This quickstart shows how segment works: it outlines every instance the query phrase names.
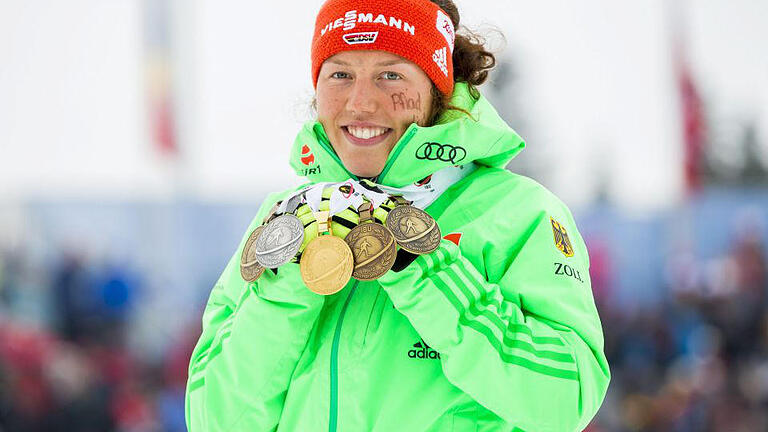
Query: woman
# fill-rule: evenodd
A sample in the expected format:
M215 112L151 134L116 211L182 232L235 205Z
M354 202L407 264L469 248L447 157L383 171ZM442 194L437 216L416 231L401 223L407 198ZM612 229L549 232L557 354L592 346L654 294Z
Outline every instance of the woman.
M567 207L538 183L503 169L525 144L474 87L484 82L495 58L472 38L455 34L460 15L451 0L328 0L318 14L312 48L312 69L316 90L317 121L306 125L296 139L290 164L312 184L369 178L382 187L400 188L418 196L429 196L427 210L445 235L435 252L416 257L401 250L394 268L375 281L351 280L338 294L322 296L307 290L296 262L280 266L277 272L267 271L254 283L245 283L239 270L243 241L212 292L203 317L203 332L191 358L186 404L187 423L191 431L394 431L473 431L478 430L567 431L582 430L598 410L609 382L601 326L591 293L587 251ZM248 232L261 225L273 205L293 192L288 191L267 197Z

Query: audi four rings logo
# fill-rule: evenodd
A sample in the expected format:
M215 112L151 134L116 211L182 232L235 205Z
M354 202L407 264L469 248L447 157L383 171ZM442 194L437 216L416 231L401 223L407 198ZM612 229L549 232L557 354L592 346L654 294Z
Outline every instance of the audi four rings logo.
M423 160L438 160L455 164L463 160L466 156L466 151L463 147L437 143L433 142L425 142L416 150L416 158Z

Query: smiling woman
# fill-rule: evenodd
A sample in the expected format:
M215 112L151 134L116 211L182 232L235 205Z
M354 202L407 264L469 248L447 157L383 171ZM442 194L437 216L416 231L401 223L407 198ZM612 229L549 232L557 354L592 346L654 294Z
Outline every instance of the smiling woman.
M362 177L375 177L382 171L390 151L412 123L425 126L430 116L432 97L431 92L432 84L428 76L415 64L397 55L382 51L347 51L336 54L324 62L320 70L317 85L317 104L318 118L342 162L352 174Z
M459 31L459 12L451 0L327 0L318 13L312 47L312 78L316 88L317 119L302 127L293 146L291 164L308 184L268 196L213 290L203 317L203 332L190 360L185 413L190 431L280 430L285 431L475 431L479 430L572 431L586 427L602 403L611 376L603 351L602 330L591 292L588 254L568 208L539 183L505 170L506 165L525 145L476 88L485 81L495 58L471 32Z

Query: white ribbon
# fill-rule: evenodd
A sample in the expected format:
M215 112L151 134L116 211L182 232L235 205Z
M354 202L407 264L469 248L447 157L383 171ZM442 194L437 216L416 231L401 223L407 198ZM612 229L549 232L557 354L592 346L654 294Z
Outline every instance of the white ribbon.
M366 200L372 203L373 209L377 208L387 201L391 195L401 196L408 201L415 207L425 209L443 194L445 190L477 169L474 162L463 166L453 166L442 169L434 173L423 181L400 188L379 185L371 182L370 186L362 182L350 179L344 182L335 183L327 182L317 183L295 192L281 203L276 212L280 214L287 212L292 213L300 203L306 202L313 212L319 212L324 190L328 188L333 188L330 199L329 210L329 217L339 213L349 207L356 209ZM349 187L349 193L344 193L340 187L345 185Z
M434 173L423 182L419 182L400 188L396 188L383 186L378 187L391 195L398 195L411 202L413 206L421 209L425 209L443 194L445 190L477 169L477 165L471 163L463 166L453 166L442 169Z
M290 195L288 198L284 199L275 211L277 215L288 213L293 213L304 200L303 193L306 189L305 188Z

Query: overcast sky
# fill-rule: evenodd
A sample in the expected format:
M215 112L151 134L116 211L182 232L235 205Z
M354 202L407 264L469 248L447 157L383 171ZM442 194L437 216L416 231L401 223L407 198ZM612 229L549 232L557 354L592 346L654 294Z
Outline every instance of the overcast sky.
M182 195L194 199L246 202L298 182L287 165L288 152L300 124L310 118L309 42L319 1L289 2L175 0L170 3L173 77L181 151L172 161L157 154L150 141L146 116L146 77L145 14L142 2L110 2L83 0L73 2L0 0L0 200L22 200L32 197L88 197L120 199L166 199ZM516 84L502 99L512 101L521 125L511 124L528 140L528 161L537 171L537 179L574 207L592 202L603 177L611 198L627 209L647 212L673 205L680 197L680 130L670 40L677 25L670 25L670 1L615 2L607 0L525 2L521 1L459 0L463 23L473 28L495 26L505 34L508 45L500 57L514 62L518 74ZM702 0L679 4L687 23L685 33L695 77L718 118L725 122L745 116L756 117L763 142L768 141L768 55L766 51L768 2L743 0Z

